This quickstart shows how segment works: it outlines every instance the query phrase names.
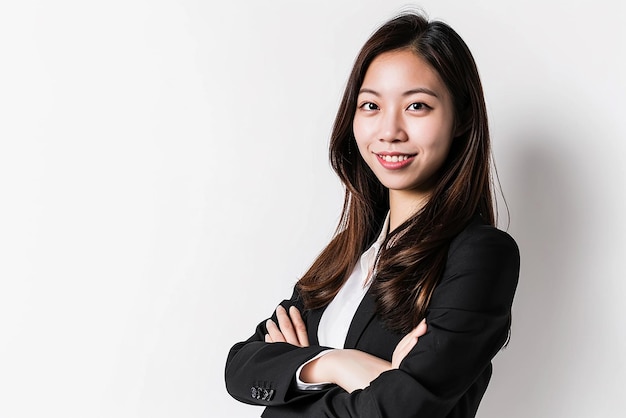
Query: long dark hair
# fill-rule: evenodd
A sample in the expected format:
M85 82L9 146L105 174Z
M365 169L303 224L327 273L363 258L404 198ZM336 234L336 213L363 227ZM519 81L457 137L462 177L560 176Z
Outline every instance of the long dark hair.
M333 128L330 144L330 163L345 187L343 211L334 237L297 284L307 310L317 308L329 303L349 276L360 256L377 237L389 207L388 191L377 179L361 157L354 142L353 125L358 93L369 65L381 53L402 49L409 50L425 61L438 73L452 96L457 137L453 140L449 155L438 173L438 178L428 202L416 213L388 235L379 255L372 287L377 303L377 312L390 330L406 333L417 325L425 315L431 295L444 270L450 241L478 214L487 224L495 225L491 172L491 156L487 117L482 87L474 59L466 44L450 26L440 21L429 21L418 13L408 12L397 16L381 26L366 42L359 53L349 77Z

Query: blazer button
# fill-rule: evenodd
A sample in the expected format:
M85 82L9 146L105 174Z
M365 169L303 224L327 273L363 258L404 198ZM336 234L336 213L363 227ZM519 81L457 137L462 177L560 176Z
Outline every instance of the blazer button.
M251 389L251 397L254 399L259 399L260 397L260 392L259 390L260 388L256 386L252 386Z
M271 398L272 400L274 394L274 390L272 389L268 390L264 390L263 399L263 400L267 401L271 401Z

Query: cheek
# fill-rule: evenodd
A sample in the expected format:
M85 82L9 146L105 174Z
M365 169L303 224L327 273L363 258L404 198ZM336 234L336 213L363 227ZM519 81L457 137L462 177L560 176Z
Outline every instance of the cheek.
M355 118L353 125L353 132L356 144L361 155L364 157L368 154L368 147L370 143L371 131L366 123L364 123Z
M356 146L361 157L369 166L370 164L369 160L372 156L371 154L368 150L368 148L367 144L357 139L356 142Z
M437 123L433 123L422 126L420 136L424 139L422 143L424 148L430 150L431 153L447 153L452 141L452 126L446 121L438 121Z

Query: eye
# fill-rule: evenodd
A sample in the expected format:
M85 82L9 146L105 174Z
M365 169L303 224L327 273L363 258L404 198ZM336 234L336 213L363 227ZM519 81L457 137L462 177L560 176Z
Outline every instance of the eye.
M370 111L379 110L379 106L374 103L370 102L365 102L359 106L359 108L366 111Z
M411 103L407 108L407 110L415 111L419 111L431 109L429 106L424 103L420 102L415 102L417 103Z

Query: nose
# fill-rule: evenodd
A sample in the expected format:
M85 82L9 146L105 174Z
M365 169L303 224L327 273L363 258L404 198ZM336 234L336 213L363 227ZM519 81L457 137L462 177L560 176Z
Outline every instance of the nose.
M383 114L380 120L379 140L385 142L403 142L408 140L408 135L407 135L402 116L400 112L388 111Z

